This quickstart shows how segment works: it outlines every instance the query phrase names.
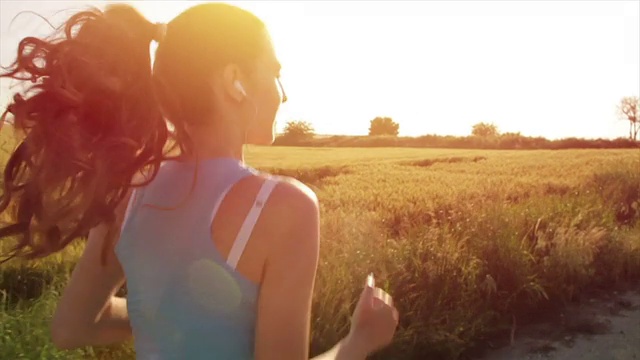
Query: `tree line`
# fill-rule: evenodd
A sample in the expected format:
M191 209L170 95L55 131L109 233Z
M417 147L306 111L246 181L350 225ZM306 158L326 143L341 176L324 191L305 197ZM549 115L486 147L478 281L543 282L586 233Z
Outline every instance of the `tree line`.
M316 136L313 126L307 121L289 121L286 125L282 134L276 138L275 145L306 146L351 146L355 147L396 146L420 147L475 148L498 149L549 149L572 148L631 148L639 146L640 118L640 97L623 97L617 107L617 114L620 119L629 122L629 132L628 137L621 137L613 140L603 139L580 139L575 137L556 140L551 140L541 137L533 137L525 136L518 132L501 133L495 124L486 122L480 122L472 126L471 136L450 136L428 135L416 137L399 137L400 124L387 116L380 116L371 120L367 136L328 136L320 137Z

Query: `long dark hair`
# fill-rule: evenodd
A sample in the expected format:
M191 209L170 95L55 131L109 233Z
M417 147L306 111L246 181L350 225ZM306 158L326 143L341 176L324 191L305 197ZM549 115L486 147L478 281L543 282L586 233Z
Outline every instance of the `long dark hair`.
M232 61L245 66L258 56L263 39L264 24L250 12L229 5L212 3L193 6L166 25L166 34L163 38L159 26L150 22L130 5L110 5L104 11L94 8L74 14L49 38L26 37L19 43L16 59L0 76L18 80L29 87L14 95L1 120L11 119L21 140L9 158L4 171L0 213L10 212L11 222L0 230L0 238L13 237L18 238L7 257L41 258L61 250L76 239L86 236L90 229L102 223L109 225L108 244L113 242L115 234L115 211L132 187L144 186L154 179L162 162L172 158L168 154L174 150L183 155L194 150L186 127L211 118L214 111L210 86L211 73L217 68ZM154 39L161 41L157 49L153 72L151 68L150 44ZM134 175L145 173L143 182L133 183ZM168 130L168 122L173 126L173 131Z

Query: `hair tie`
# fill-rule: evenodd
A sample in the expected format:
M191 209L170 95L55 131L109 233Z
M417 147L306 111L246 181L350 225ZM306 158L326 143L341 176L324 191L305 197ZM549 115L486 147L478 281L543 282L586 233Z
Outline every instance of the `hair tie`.
M161 43L163 41L166 34L167 28L167 24L161 23L156 23L154 26L155 29L154 34L153 41L154 39L157 43Z

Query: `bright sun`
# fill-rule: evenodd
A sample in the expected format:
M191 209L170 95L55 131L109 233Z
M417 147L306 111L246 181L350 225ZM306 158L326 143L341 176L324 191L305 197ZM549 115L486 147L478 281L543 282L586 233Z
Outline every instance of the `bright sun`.
M616 118L615 107L623 96L640 96L640 2L612 2L576 1L567 2L397 1L330 1L312 2L228 1L256 13L267 25L283 67L282 82L289 98L278 114L279 131L288 120L304 120L312 123L318 134L367 134L370 119L387 115L400 124L400 135L469 135L473 124L483 121L496 124L501 132L520 132L524 135L552 138L571 137L613 137L626 136L628 124ZM7 30L13 17L23 10L35 10L46 15L79 4L105 5L103 1L46 1L25 1L0 2L2 22L1 32L3 65L12 62L18 40L33 33L33 22ZM167 22L198 1L131 1L150 21ZM3 88L2 101L7 101L9 92Z
M444 134L468 135L473 124L482 121L496 123L501 130L555 138L568 136L605 137L624 134L626 124L615 119L615 106L622 96L637 95L640 87L639 34L639 5L630 3L571 2L567 3L539 2L367 2L366 7L360 2L265 2L229 1L255 13L264 20L270 31L283 66L283 84L291 100L281 109L278 119L280 129L285 121L296 119L311 121L319 133L365 134L370 120L378 116L389 116L400 123L400 135ZM143 2L135 4L149 18L156 21L167 21L194 2Z

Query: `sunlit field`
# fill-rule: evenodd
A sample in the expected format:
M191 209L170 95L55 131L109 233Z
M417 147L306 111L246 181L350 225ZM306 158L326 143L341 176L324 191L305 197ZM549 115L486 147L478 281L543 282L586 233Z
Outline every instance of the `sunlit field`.
M519 326L561 305L579 300L592 291L603 290L640 278L640 150L497 151L375 148L247 148L247 162L256 168L296 177L315 189L322 206L322 245L312 318L312 354L326 350L348 331L349 316L368 272L374 271L380 284L394 295L401 315L400 327L393 345L376 355L379 359L455 359L477 354L487 341L508 340L515 321ZM80 244L61 254L30 264L12 262L0 267L0 359L134 359L131 345L63 352L55 350L49 339L48 324L60 292L81 250Z

